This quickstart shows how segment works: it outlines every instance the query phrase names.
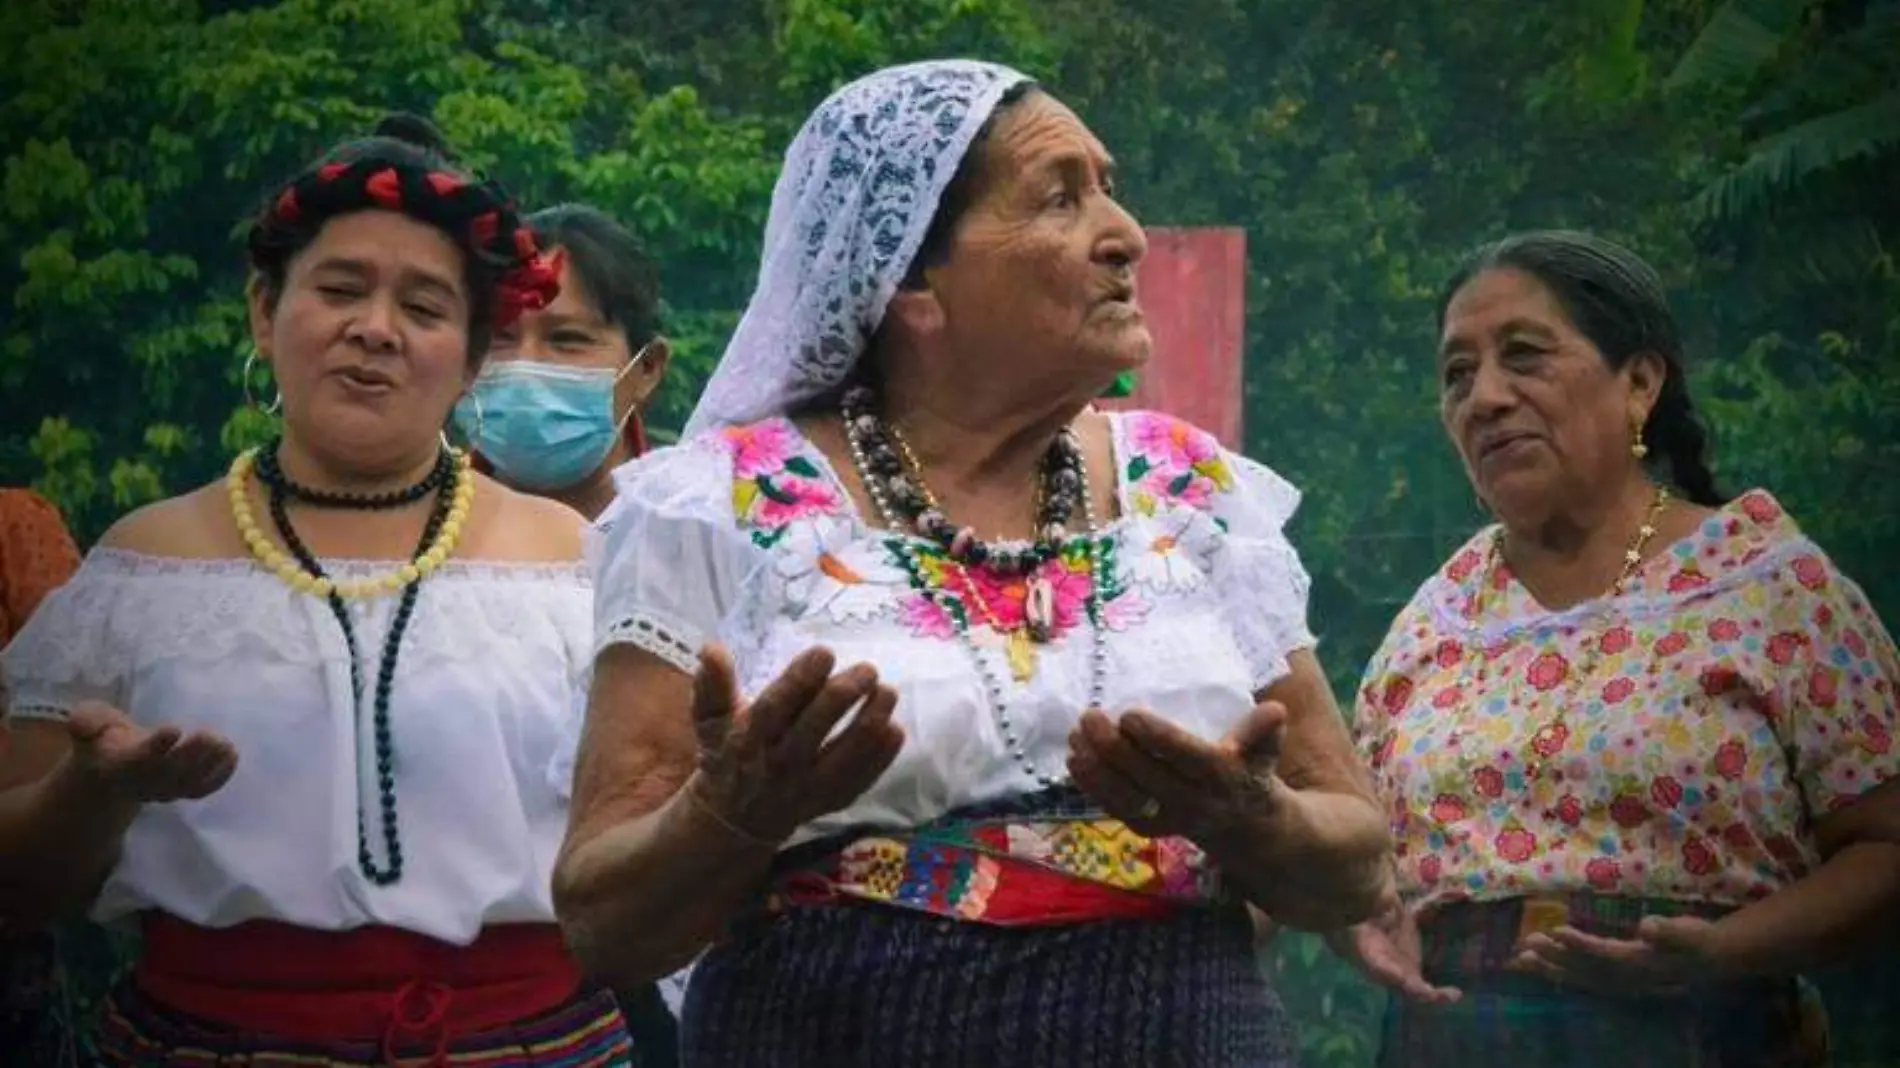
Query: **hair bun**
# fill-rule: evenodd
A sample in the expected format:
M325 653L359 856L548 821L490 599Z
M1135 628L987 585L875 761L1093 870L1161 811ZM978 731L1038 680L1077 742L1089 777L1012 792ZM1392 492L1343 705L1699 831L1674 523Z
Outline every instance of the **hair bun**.
M373 135L400 141L439 155L445 160L455 162L457 158L441 131L429 119L407 112L394 112L381 119L374 128Z

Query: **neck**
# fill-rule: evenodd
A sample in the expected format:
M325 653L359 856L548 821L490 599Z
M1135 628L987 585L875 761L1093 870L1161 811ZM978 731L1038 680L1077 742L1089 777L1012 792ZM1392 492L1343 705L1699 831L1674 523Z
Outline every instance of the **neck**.
M1012 404L988 404L964 390L928 389L899 381L886 383L880 399L885 417L900 429L928 473L934 490L960 495L982 492L985 487L1032 487L1043 462L1057 435L1084 410L1087 402L1054 404L1038 409L1024 409L1018 396Z
M338 458L304 446L287 428L277 455L279 466L288 479L309 489L336 494L373 495L407 488L427 477L437 461L439 444L432 439L427 445L384 460L365 462Z
M1623 572L1631 542L1641 528L1655 500L1658 489L1639 473L1631 477L1614 495L1599 502L1569 506L1534 522L1514 523L1506 517L1503 552L1513 571L1546 606L1557 607L1553 602L1573 602L1600 595Z
M580 483L551 495L556 500L573 509L590 522L598 518L614 498L616 492L610 473L618 464L609 463Z

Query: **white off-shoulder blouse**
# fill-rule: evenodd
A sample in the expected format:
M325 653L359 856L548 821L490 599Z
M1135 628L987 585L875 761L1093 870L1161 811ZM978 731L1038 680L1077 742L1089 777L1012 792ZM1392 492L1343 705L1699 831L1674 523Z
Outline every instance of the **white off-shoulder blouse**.
M859 827L914 827L955 809L1034 792L1040 775L1063 776L1070 733L1088 702L1096 642L1086 608L1089 571L1077 552L1049 565L1056 605L1056 632L1026 682L1012 676L1001 640L962 594L957 575L927 543L866 524L822 453L788 419L724 429L632 461L615 473L619 497L592 531L597 644L632 643L689 672L701 644L716 640L732 651L744 693L755 694L804 649L824 644L842 665L868 661L900 695L895 715L907 738L892 766L854 805L802 827L793 843ZM1100 606L1104 706L1112 714L1144 707L1210 740L1227 733L1251 710L1257 693L1287 673L1288 654L1315 644L1306 622L1309 580L1283 529L1299 500L1296 489L1264 466L1226 451L1207 433L1162 414L1112 414L1119 514L1101 530L1106 546ZM1021 589L977 571L978 593L1005 626L1021 612ZM1006 731L985 680L1002 680ZM959 612L971 620L974 648L957 637ZM948 597L924 597L921 583L947 584ZM1008 734L1015 734L1029 766L1012 755Z
M344 635L326 602L291 590L249 561L177 559L108 549L92 551L73 580L50 595L0 657L14 718L59 718L83 699L103 699L142 724L217 731L235 744L240 760L231 782L205 799L146 806L129 828L121 857L93 908L104 922L152 908L212 928L263 918L327 931L383 924L466 945L487 924L552 921L551 868L565 829L568 785L562 751L577 731L591 630L591 588L584 565L451 562L423 582L399 654L390 707L396 791L405 873L396 885L376 886L358 869L358 812L364 812L373 855L384 862L369 698L356 710ZM398 600L351 602L365 681L373 694L378 659ZM323 561L340 578L386 572L388 563Z

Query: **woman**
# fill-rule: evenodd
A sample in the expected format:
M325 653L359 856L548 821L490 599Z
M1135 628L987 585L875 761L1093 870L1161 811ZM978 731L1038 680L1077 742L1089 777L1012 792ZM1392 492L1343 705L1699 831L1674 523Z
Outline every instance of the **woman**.
M59 747L0 801L5 911L30 917L88 905L99 921L139 917L145 939L136 975L109 1007L101 1046L108 1064L221 1063L605 1065L629 1063L628 1040L609 996L586 989L553 921L548 881L567 806L553 762L577 701L591 606L577 515L563 506L513 492L477 474L440 440L452 406L475 378L492 332L552 298L556 273L499 188L453 169L413 120L340 146L269 198L250 228L250 324L258 355L279 383L282 437L240 456L221 482L141 510L119 522L4 653L15 726Z
M548 308L525 315L518 324L496 333L490 362L456 412L458 424L490 471L506 485L563 502L590 519L599 515L613 497L612 470L648 450L640 412L664 375L671 352L660 332L658 282L653 268L635 238L609 217L584 205L563 205L530 216L532 229L565 255L561 294Z
M22 627L48 593L68 580L79 566L79 553L56 507L37 494L24 488L0 488L0 649ZM56 969L56 944L51 931L30 931L13 936L0 927L0 1049L11 1051L24 1063L55 1063L60 1036L53 1034L52 1015ZM4 760L13 742L4 720L0 720L0 760ZM0 681L0 710L5 708L5 685ZM0 778L0 790L18 784Z
M662 379L671 352L662 334L657 274L635 237L606 214L586 205L568 204L533 213L527 221L545 246L561 256L560 292L546 308L526 311L515 323L496 332L487 363L469 394L455 408L456 423L476 452L476 463L511 487L560 501L592 520L614 497L611 471L648 450L640 412ZM619 991L619 1000L644 1068L676 1064L677 1026L658 985ZM572 746L562 752L561 773L571 775ZM668 980L667 993L677 998L679 980Z
M617 471L620 497L598 524L597 659L569 837L555 875L557 908L581 958L602 976L647 982L698 955L681 1023L687 1065L1291 1065L1291 1030L1254 962L1243 901L1310 928L1369 914L1387 887L1385 835L1310 647L1303 572L1282 531L1297 494L1267 469L1223 452L1206 434L1159 415L1106 416L1089 403L1150 350L1132 284L1144 237L1113 197L1106 152L1073 114L1012 70L950 60L881 70L820 104L792 145L773 201L758 291L689 426L689 440Z
M1762 489L1725 499L1704 462L1705 440L1683 373L1680 341L1655 273L1627 250L1581 233L1529 233L1482 249L1455 276L1439 308L1442 421L1482 500L1497 517L1415 593L1370 667L1355 727L1392 809L1403 907L1337 940L1378 978L1416 1000L1391 1005L1384 1062L1396 1065L1804 1065L1821 1063L1821 1027L1792 976L1849 948L1900 904L1900 753L1892 746L1900 656L1863 596Z

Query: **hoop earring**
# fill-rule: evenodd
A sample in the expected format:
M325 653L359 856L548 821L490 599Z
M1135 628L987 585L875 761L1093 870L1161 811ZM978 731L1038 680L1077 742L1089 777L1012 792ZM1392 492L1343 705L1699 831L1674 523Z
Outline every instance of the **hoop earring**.
M254 396L252 385L252 374L260 359L257 349L254 345L248 353L241 370L241 386L244 400L249 407L260 410L267 415L276 415L281 411L282 405L281 389L276 390L271 404L267 407L258 406Z

